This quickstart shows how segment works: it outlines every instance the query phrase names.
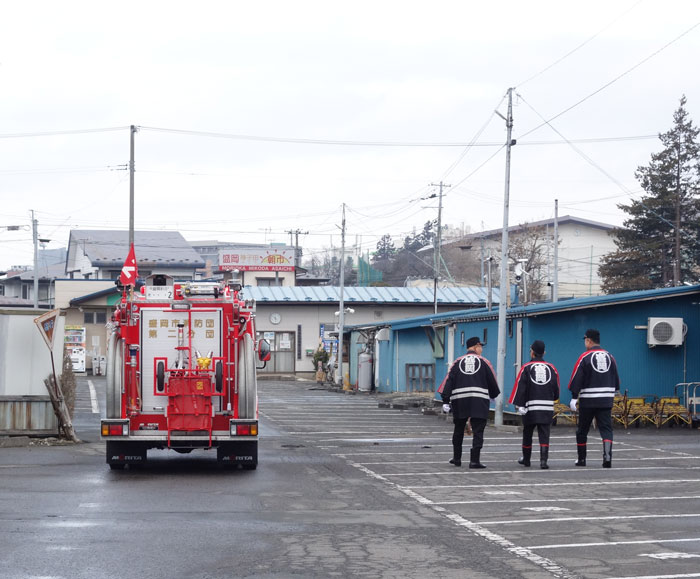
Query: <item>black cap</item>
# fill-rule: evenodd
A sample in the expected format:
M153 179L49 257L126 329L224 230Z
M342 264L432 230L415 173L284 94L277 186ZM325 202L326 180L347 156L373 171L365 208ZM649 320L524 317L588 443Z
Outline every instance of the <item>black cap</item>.
M531 345L531 349L535 355L539 356L543 356L543 355L545 351L545 345L543 341L539 340L535 340Z
M600 333L598 330L594 329L589 329L585 331L584 339L586 338L590 339L593 342L597 344L601 343L600 342Z
M469 348L470 348L477 345L483 345L478 337L470 337L467 341L466 345L468 349Z

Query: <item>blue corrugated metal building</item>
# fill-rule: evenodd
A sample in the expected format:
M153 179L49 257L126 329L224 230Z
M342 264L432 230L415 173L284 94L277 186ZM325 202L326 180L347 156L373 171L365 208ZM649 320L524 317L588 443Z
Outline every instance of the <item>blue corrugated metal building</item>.
M623 389L631 396L673 396L675 384L700 380L700 286L686 286L576 299L509 308L507 312L507 328L504 392L507 401L520 365L529 360L529 345L536 339L544 340L547 350L545 358L558 368L562 385L561 402L569 402L568 381L578 356L584 351L583 334L587 328L597 328L601 334L601 345L610 351L617 361ZM386 322L382 325L353 327L354 337L362 335L374 346L374 383L379 392L417 390L416 369L405 365L432 365L432 390L443 380L451 361L465 352L465 342L471 336L479 336L485 344L483 354L497 367L498 311L483 308ZM649 330L650 317L654 326L664 330L673 329L679 340L662 335L659 341ZM357 364L357 354L366 346L354 344L351 350L351 368ZM678 341L676 345L663 344Z

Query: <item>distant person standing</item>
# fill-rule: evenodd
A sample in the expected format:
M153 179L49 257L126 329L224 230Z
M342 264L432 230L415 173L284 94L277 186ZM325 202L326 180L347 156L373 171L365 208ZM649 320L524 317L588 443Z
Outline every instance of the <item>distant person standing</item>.
M481 355L483 345L478 337L472 337L467 340L467 353L453 362L443 383L438 391L441 395L445 412L449 412L451 406L454 419L454 430L452 439L453 449L453 458L448 462L461 467L462 447L466 424L470 421L473 434L469 468L476 469L486 468L480 461L480 453L483 446L483 436L489 413L489 399L495 399L500 393L495 373L489 361Z
M578 358L568 386L572 397L570 404L572 411L577 411L577 399L579 417L576 435L578 456L575 466L586 466L587 436L592 422L595 417L603 443L603 468L611 468L613 436L613 432L611 411L615 395L620 390L620 381L615 360L610 353L600 347L600 332L595 329L588 329L584 336L584 343L587 351Z
M544 361L545 345L542 340L535 340L530 347L530 353L531 361L523 365L516 379L510 398L509 403L514 404L523 418L522 457L518 460L519 464L527 467L531 466L532 440L535 427L537 427L540 447L540 469L548 469L548 460L550 432L554 411L554 401L559 398L559 376L555 367L550 363Z

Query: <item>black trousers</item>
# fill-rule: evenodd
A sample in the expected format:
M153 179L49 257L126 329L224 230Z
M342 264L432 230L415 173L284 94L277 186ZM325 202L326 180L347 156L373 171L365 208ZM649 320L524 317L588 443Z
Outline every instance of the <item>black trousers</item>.
M595 418L601 438L604 440L613 441L613 429L611 413L611 408L579 408L579 414L578 427L576 433L577 444L586 444L588 435L593 419Z
M546 423L544 424L525 424L523 427L523 431L522 446L528 447L532 445L533 435L535 428L537 426L539 443L542 446L549 446L551 423Z
M465 430L468 418L461 419L459 418L454 418L454 428L452 440L455 458L461 458L462 449ZM483 445L483 436L487 419L476 418L472 417L470 421L473 435L472 448L477 449L481 449Z

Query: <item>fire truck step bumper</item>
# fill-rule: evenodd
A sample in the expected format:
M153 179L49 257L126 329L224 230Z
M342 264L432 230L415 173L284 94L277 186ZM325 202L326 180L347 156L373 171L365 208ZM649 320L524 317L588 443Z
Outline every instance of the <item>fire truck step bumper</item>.
M220 464L233 466L240 465L244 468L253 469L257 468L258 456L257 451L258 445L258 441L237 441L239 442L221 443L217 448L217 459Z
M116 441L106 441L106 462L113 468L122 468L128 464L145 464L147 456L147 445L132 442Z

